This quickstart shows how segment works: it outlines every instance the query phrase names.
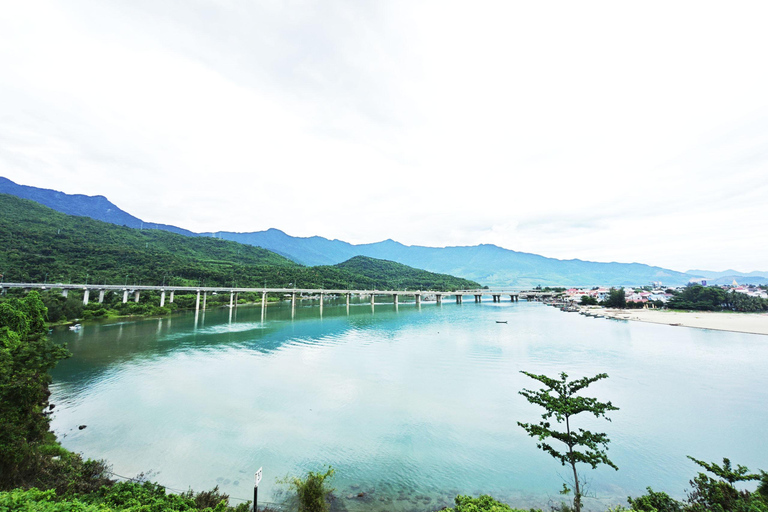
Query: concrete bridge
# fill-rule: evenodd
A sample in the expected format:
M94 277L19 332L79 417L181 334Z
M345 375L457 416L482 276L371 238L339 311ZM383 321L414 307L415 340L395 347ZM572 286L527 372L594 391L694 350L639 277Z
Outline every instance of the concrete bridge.
M450 291L452 292L425 290L367 290L333 289L279 288L261 287L257 288L241 287L201 287L130 285L42 283L0 283L0 293L4 293L9 288L36 289L40 290L53 289L60 290L63 296L67 296L70 290L83 290L83 304L87 305L91 298L91 292L98 293L98 302L102 304L106 292L122 293L122 302L127 304L129 297L138 303L141 291L154 291L160 293L160 307L164 306L167 300L172 304L175 293L189 293L197 295L195 308L196 312L200 309L202 297L202 308L205 309L208 293L230 293L230 307L236 306L237 302L236 298L238 293L262 293L262 308L266 301L267 293L290 296L292 305L295 306L297 298L303 295L319 296L322 309L324 296L345 296L348 306L352 296L370 297L371 306L375 304L375 296L389 296L396 306L399 302L400 297L413 297L417 305L421 305L422 299L433 300L438 304L442 304L443 298L453 296L457 304L463 303L464 296L473 296L475 302L481 302L483 296L492 296L494 302L501 302L503 296L509 296L512 302L517 302L521 294L536 292L523 292L510 289L483 289Z

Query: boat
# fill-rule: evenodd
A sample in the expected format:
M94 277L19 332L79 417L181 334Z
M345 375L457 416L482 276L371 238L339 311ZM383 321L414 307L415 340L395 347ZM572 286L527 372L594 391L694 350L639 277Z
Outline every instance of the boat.
M69 326L69 330L74 331L79 331L82 327L82 325L78 323L71 326Z
M496 321L496 323L501 323L506 324L509 322L507 321Z

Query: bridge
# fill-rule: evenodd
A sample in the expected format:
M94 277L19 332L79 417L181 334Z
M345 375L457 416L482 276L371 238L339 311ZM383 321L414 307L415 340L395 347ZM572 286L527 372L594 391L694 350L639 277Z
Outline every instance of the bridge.
M83 305L89 304L91 292L98 293L98 302L103 303L106 292L122 293L122 302L127 303L130 297L138 303L142 291L154 291L160 293L160 307L164 306L167 298L171 304L176 293L187 293L196 294L195 310L199 312L202 297L202 308L205 309L208 293L230 293L230 308L236 305L236 296L240 293L262 293L262 308L266 303L266 297L268 293L291 297L291 304L295 307L297 297L304 295L319 296L321 309L325 296L345 296L348 307L352 296L370 297L370 304L374 305L376 296L389 296L396 306L399 302L400 297L414 297L416 305L420 305L423 298L435 301L438 305L442 304L443 298L453 296L457 304L463 303L464 296L473 296L475 302L481 302L483 296L491 296L494 302L501 302L503 296L509 296L511 302L518 302L521 295L527 298L532 298L531 294L540 295L536 292L527 292L511 289L483 289L450 291L416 290L368 290L334 289L247 287L202 287L135 285L125 285L54 283L0 283L0 293L5 293L6 289L17 288L28 290L60 290L63 296L67 296L70 290L83 290Z

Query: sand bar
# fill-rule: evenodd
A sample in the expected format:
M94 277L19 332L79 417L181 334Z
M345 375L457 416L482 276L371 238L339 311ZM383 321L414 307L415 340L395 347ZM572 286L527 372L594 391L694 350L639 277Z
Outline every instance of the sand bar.
M605 317L671 325L756 334L768 335L768 313L738 313L734 312L678 311L643 309L627 309L623 310L611 309L584 309L587 314L606 316Z

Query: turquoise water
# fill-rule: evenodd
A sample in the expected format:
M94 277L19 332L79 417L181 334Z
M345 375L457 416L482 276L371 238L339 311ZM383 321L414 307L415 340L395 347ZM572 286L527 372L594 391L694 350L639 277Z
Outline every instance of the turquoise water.
M542 412L517 393L522 387L539 388L519 370L555 375L564 370L574 377L606 372L611 378L592 384L587 393L620 407L608 421L577 417L576 426L606 432L611 439L609 455L621 470L583 468L593 497L586 505L598 510L642 493L647 485L682 499L697 468L685 455L720 462L724 456L753 470L768 469L768 443L764 442L768 417L768 337L583 317L535 303L496 303L422 304L332 306L302 305L292 314L289 305L270 306L263 321L258 307L219 310L144 321L85 326L79 333L57 329L53 340L68 343L74 355L55 369L52 402L56 404L53 426L66 448L109 461L118 475L133 476L143 471L170 488L204 490L217 485L236 498L250 499L255 469L264 468L259 501L279 501L283 487L275 479L333 465L339 503L348 509L433 510L450 503L454 495L487 493L518 506L543 506L560 500L558 492L569 471L537 448L516 422L537 422Z

